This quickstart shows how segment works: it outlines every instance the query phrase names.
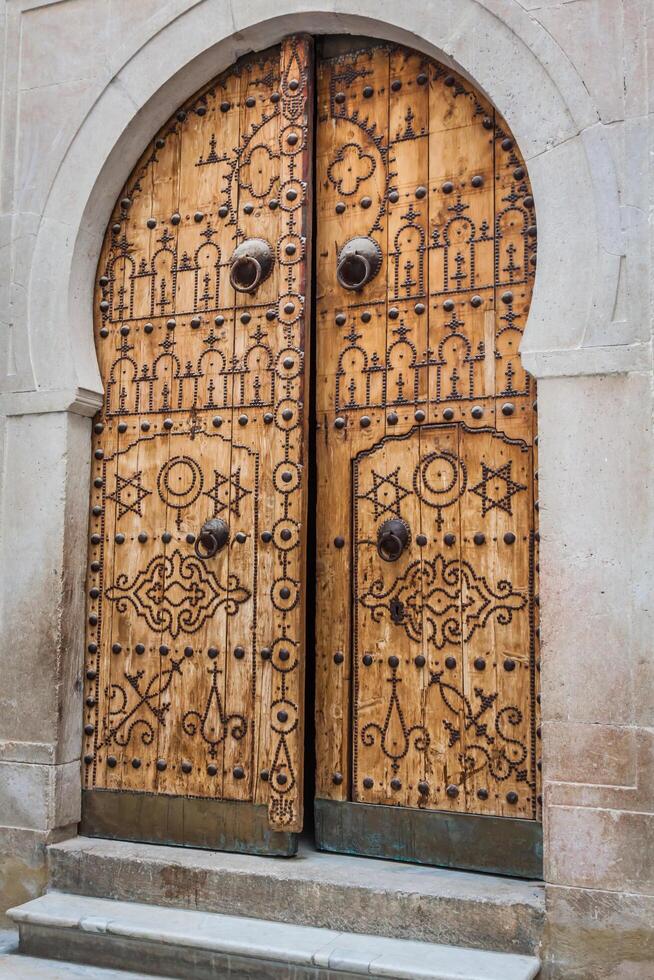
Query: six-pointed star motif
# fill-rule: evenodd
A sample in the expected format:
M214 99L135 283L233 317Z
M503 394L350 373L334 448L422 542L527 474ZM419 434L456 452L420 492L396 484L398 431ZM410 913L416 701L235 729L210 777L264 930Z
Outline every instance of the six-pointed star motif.
M125 478L116 473L116 487L114 493L107 494L107 499L116 501L118 510L117 517L118 520L127 513L131 512L142 518L141 501L152 492L144 489L141 482L141 471L137 471L132 477Z
M214 501L214 517L219 515L228 507L233 514L240 517L240 501L252 492L241 485L241 471L239 466L230 477L226 477L218 471L214 469L214 485L204 494Z
M375 521L386 512L400 516L400 505L402 500L410 494L410 490L402 486L399 481L400 466L385 476L372 471L373 485L366 493L358 495L360 499L369 499L373 505Z
M494 508L499 508L512 516L511 498L520 491L526 490L527 487L514 481L511 476L512 460L495 469L482 462L482 480L475 486L469 489L482 499L482 517ZM494 481L501 481L504 485L503 492L499 483ZM489 491L494 492L498 496L490 496Z

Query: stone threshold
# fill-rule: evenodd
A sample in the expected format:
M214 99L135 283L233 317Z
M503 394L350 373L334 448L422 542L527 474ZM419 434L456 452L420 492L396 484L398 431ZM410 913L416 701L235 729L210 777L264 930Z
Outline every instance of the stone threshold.
M195 980L217 976L241 978L314 978L320 980L350 976L391 977L400 980L533 980L540 970L540 961L535 957L351 933L236 916L176 909L55 892L51 892L7 913L19 926L21 952L42 957L46 949L50 957L121 968L132 968L137 964L150 973L173 977L193 976Z
M129 902L136 899L149 905L263 919L337 931L522 954L538 954L544 921L544 886L538 882L319 852L304 842L295 858L270 858L167 846L79 837L48 847L49 888L60 892Z

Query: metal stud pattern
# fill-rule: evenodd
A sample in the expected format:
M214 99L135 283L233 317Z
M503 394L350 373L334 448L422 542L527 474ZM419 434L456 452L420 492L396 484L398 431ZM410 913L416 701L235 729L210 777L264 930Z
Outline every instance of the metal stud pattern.
M524 161L502 118L466 80L428 58L396 45L353 46L318 65L317 212L320 217L317 246L318 548L318 796L332 799L530 818L539 818L537 624L537 516L533 492L536 458L535 384L522 367L518 350L531 299L537 246L535 210ZM359 236L378 242L385 256L378 275L356 292L341 289L334 271L342 244ZM407 522L413 538L392 563L377 553L378 535L394 519ZM330 548L334 524L348 535L343 549ZM351 773L351 780L335 786L332 773ZM334 646L344 653L344 665L333 663Z
M310 40L291 37L267 53L242 60L183 106L151 141L114 209L101 254L95 301L96 342L106 395L94 429L88 587L84 768L85 787L249 801L267 806L272 827L298 831L302 821L300 758L303 662L301 604L304 510L304 346L308 223L307 180L311 170L308 89L312 69ZM234 272L239 245L263 240L254 255L262 270L255 284L247 282L248 267ZM200 531L210 521L222 520L228 530L224 547L212 553Z

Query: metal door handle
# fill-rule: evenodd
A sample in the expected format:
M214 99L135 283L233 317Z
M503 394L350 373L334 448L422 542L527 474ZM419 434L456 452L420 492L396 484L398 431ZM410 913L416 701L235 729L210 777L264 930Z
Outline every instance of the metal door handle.
M239 292L252 293L268 276L272 269L274 261L274 253L270 244L262 239L255 238L245 240L234 251L230 260L230 282L234 289Z
M204 523L199 534L196 539L195 544L195 552L198 558L206 560L215 556L227 543L229 539L229 527L226 522L217 518L208 520Z
M377 536L377 548L380 558L387 562L392 562L397 560L409 544L411 536L409 525L403 520L396 517L383 523L379 528Z
M339 252L337 266L337 280L342 287L349 290L359 290L377 275L381 265L382 253L379 244L373 239L369 237L356 237L349 240Z

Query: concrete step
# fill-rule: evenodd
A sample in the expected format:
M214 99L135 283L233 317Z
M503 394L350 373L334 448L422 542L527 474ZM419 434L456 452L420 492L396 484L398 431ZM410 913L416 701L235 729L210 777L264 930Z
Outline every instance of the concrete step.
M53 960L13 954L9 955L0 955L0 976L5 980L50 980L153 980L152 976L141 973L126 972L122 970L106 969L75 963L64 963Z
M79 980L153 980L152 975L128 972L121 970L107 969L75 963L65 963L54 960L25 956L17 952L19 939L17 930L1 930L0 935L0 977L9 980L14 977L18 980Z
M542 883L319 852L304 843L296 858L271 858L80 837L48 847L49 888L64 892L128 901L137 897L147 904L273 920L308 926L474 948L529 954L538 953L544 918L544 891Z
M29 955L64 959L118 969L139 968L162 976L208 980L219 976L240 980L283 980L328 980L356 975L414 980L531 980L539 974L540 962L534 957L351 933L237 916L175 909L55 892L51 892L8 912L9 917L19 926L20 950Z

